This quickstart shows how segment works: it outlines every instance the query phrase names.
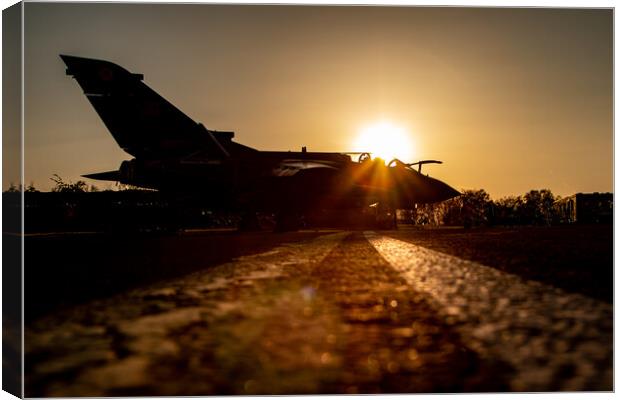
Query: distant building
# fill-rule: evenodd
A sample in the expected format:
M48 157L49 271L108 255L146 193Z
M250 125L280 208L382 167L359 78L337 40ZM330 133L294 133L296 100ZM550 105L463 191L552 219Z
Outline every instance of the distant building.
M579 223L583 224L594 223L613 223L613 193L596 193L580 193L558 200L554 205L556 211L561 223Z

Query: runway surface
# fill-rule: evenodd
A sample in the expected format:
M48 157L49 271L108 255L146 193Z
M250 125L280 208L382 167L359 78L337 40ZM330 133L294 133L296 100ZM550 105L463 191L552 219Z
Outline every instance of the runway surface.
M384 393L458 393L467 392L612 390L612 340L613 321L612 304L474 262L398 239L388 232L324 232L299 236L247 254L179 276L128 289L123 292L50 311L35 319L26 326L26 396L195 395L234 394Z
M489 267L391 238L367 232L367 239L391 265L404 276L413 289L426 294L437 311L460 335L465 344L487 358L502 359L515 369L510 381L511 389L520 391L579 390L600 385L613 380L612 359L608 348L601 343L611 344L613 340L613 309L611 305L577 294L571 294L538 282L525 280L515 275L505 273ZM557 377L570 378L561 381Z

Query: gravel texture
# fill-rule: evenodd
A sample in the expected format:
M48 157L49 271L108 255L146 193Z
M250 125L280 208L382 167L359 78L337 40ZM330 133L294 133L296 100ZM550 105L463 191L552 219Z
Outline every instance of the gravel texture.
M26 396L96 396L355 393L488 392L519 390L611 390L611 306L476 264L379 235L366 238L362 232L323 232L294 243L282 244L214 266L191 264L200 258L185 253L184 266L197 272L171 278L80 305L66 306L31 320L26 327L25 345ZM173 260L179 238L158 248L166 260ZM201 240L208 241L209 237L191 239L191 249L199 249ZM125 261L119 259L115 268L121 270ZM137 259L139 251L128 258Z
M437 314L457 331L465 344L486 359L503 360L515 369L510 378L510 389L515 391L594 390L612 390L613 376L613 309L609 304L533 281L528 281L492 268L408 243L372 233L367 233L370 242L417 291L427 294L430 302L437 310Z
M464 229L453 227L427 229L405 226L401 226L398 231L385 232L388 236L489 266L502 271L518 275L529 280L535 280L571 292L580 293L609 303L613 302L613 225L609 224L594 225L526 226Z

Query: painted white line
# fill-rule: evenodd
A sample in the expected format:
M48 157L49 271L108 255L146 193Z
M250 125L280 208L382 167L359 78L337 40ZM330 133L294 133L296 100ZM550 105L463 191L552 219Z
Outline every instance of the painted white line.
M515 372L510 381L512 390L521 391L588 390L612 390L613 374L613 310L611 305L577 294L567 293L559 289L510 274L480 264L366 231L366 238L388 262L418 291L429 295L429 300L439 313L460 335L465 345L478 352L482 357L500 359L513 367Z

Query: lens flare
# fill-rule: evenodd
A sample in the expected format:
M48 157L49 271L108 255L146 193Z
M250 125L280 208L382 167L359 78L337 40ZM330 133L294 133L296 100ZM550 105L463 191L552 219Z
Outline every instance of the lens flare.
M411 162L413 155L413 146L410 137L404 129L389 122L382 121L363 127L359 132L354 144L355 151L370 152L375 157L379 157L388 162L394 158L397 158L404 162Z

